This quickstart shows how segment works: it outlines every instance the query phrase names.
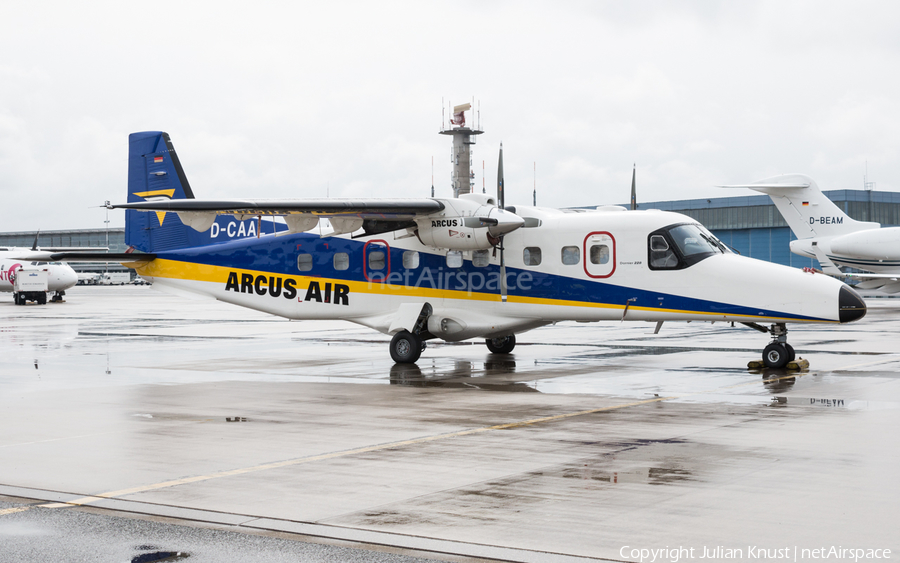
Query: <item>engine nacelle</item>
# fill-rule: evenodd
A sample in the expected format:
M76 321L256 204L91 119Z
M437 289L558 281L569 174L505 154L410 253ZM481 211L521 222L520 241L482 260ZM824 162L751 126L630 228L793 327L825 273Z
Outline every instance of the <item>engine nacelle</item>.
M487 227L465 227L465 217L452 217L450 218L426 218L417 220L418 228L418 237L423 244L439 248L464 251L469 250L490 249L499 242L498 238L491 236Z
M484 203L473 198L450 200L440 200L446 205L442 212L416 219L418 237L423 244L433 247L459 251L489 249L497 245L500 236L522 227L525 223L524 219L515 214Z
M900 228L894 227L860 231L840 236L831 240L830 247L833 253L845 256L852 256L872 260L900 260Z

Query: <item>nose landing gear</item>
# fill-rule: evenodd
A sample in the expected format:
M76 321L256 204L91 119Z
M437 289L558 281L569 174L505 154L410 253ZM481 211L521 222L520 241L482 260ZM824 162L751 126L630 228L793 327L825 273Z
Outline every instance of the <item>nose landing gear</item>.
M766 328L756 323L741 323L758 331L772 334L773 339L771 343L765 347L762 356L764 367L778 369L785 367L790 362L795 360L795 352L793 347L787 343L787 329L784 323L773 324L770 328Z

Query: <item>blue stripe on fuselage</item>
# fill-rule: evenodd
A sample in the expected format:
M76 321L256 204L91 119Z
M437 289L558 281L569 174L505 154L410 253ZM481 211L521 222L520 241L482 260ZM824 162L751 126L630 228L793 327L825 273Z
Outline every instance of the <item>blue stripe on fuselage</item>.
M244 239L208 246L182 249L158 254L158 258L220 267L259 271L290 276L303 276L366 282L366 273L372 278L386 275L386 270L364 272L363 252L366 242L336 237L322 238L315 234L299 233L277 237L269 236L256 239ZM630 288L602 281L588 280L547 273L536 270L507 267L508 292L510 296L623 306L631 299L631 307L635 307L739 316L785 318L827 321L819 318L693 298L667 293ZM498 295L499 266L474 267L471 260L465 260L462 268L447 268L445 256L419 251L419 266L414 269L402 268L404 249L390 248L390 261L392 276L386 280L395 285ZM312 255L312 270L300 272L296 258L301 252ZM341 252L349 254L349 267L345 271L334 268L334 255ZM646 275L665 275L665 272L648 271ZM575 273L581 267L572 265Z

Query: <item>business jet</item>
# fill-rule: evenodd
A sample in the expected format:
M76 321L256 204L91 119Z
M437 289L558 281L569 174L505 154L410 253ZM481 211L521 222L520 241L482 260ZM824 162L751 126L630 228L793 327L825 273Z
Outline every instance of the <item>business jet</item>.
M126 243L142 253L129 254L128 265L157 287L212 296L222 301L292 319L345 319L392 336L389 352L397 363L415 363L431 338L452 342L483 337L490 353L512 353L518 333L560 321L655 321L657 332L664 321L704 321L742 323L773 336L762 357L766 366L783 367L795 355L787 340L787 323L847 323L865 316L866 304L850 287L833 278L733 254L702 225L684 215L654 210L632 211L616 206L574 210L504 205L502 150L500 154L497 195L466 193L457 198L371 199L196 200L168 134L161 132L142 132L129 135L128 202L107 207L126 210ZM240 221L280 216L281 230L214 244L198 243L221 215ZM328 230L319 222L328 218Z
M835 276L865 280L855 286L860 289L877 289L887 294L900 293L900 227L882 228L878 222L856 221L848 216L821 192L814 180L800 173L772 177L750 184L723 187L742 187L768 194L798 240L791 241L790 248L795 254L818 259L824 273ZM844 273L839 267L846 267L867 270L872 273Z

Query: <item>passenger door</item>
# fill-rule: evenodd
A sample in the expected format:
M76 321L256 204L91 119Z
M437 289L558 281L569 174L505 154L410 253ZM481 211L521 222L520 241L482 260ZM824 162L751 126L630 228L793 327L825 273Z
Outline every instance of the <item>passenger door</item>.
M616 267L616 250L615 239L611 233L604 231L596 231L590 233L585 237L583 245L584 266L585 272L590 278L608 278L614 274Z

